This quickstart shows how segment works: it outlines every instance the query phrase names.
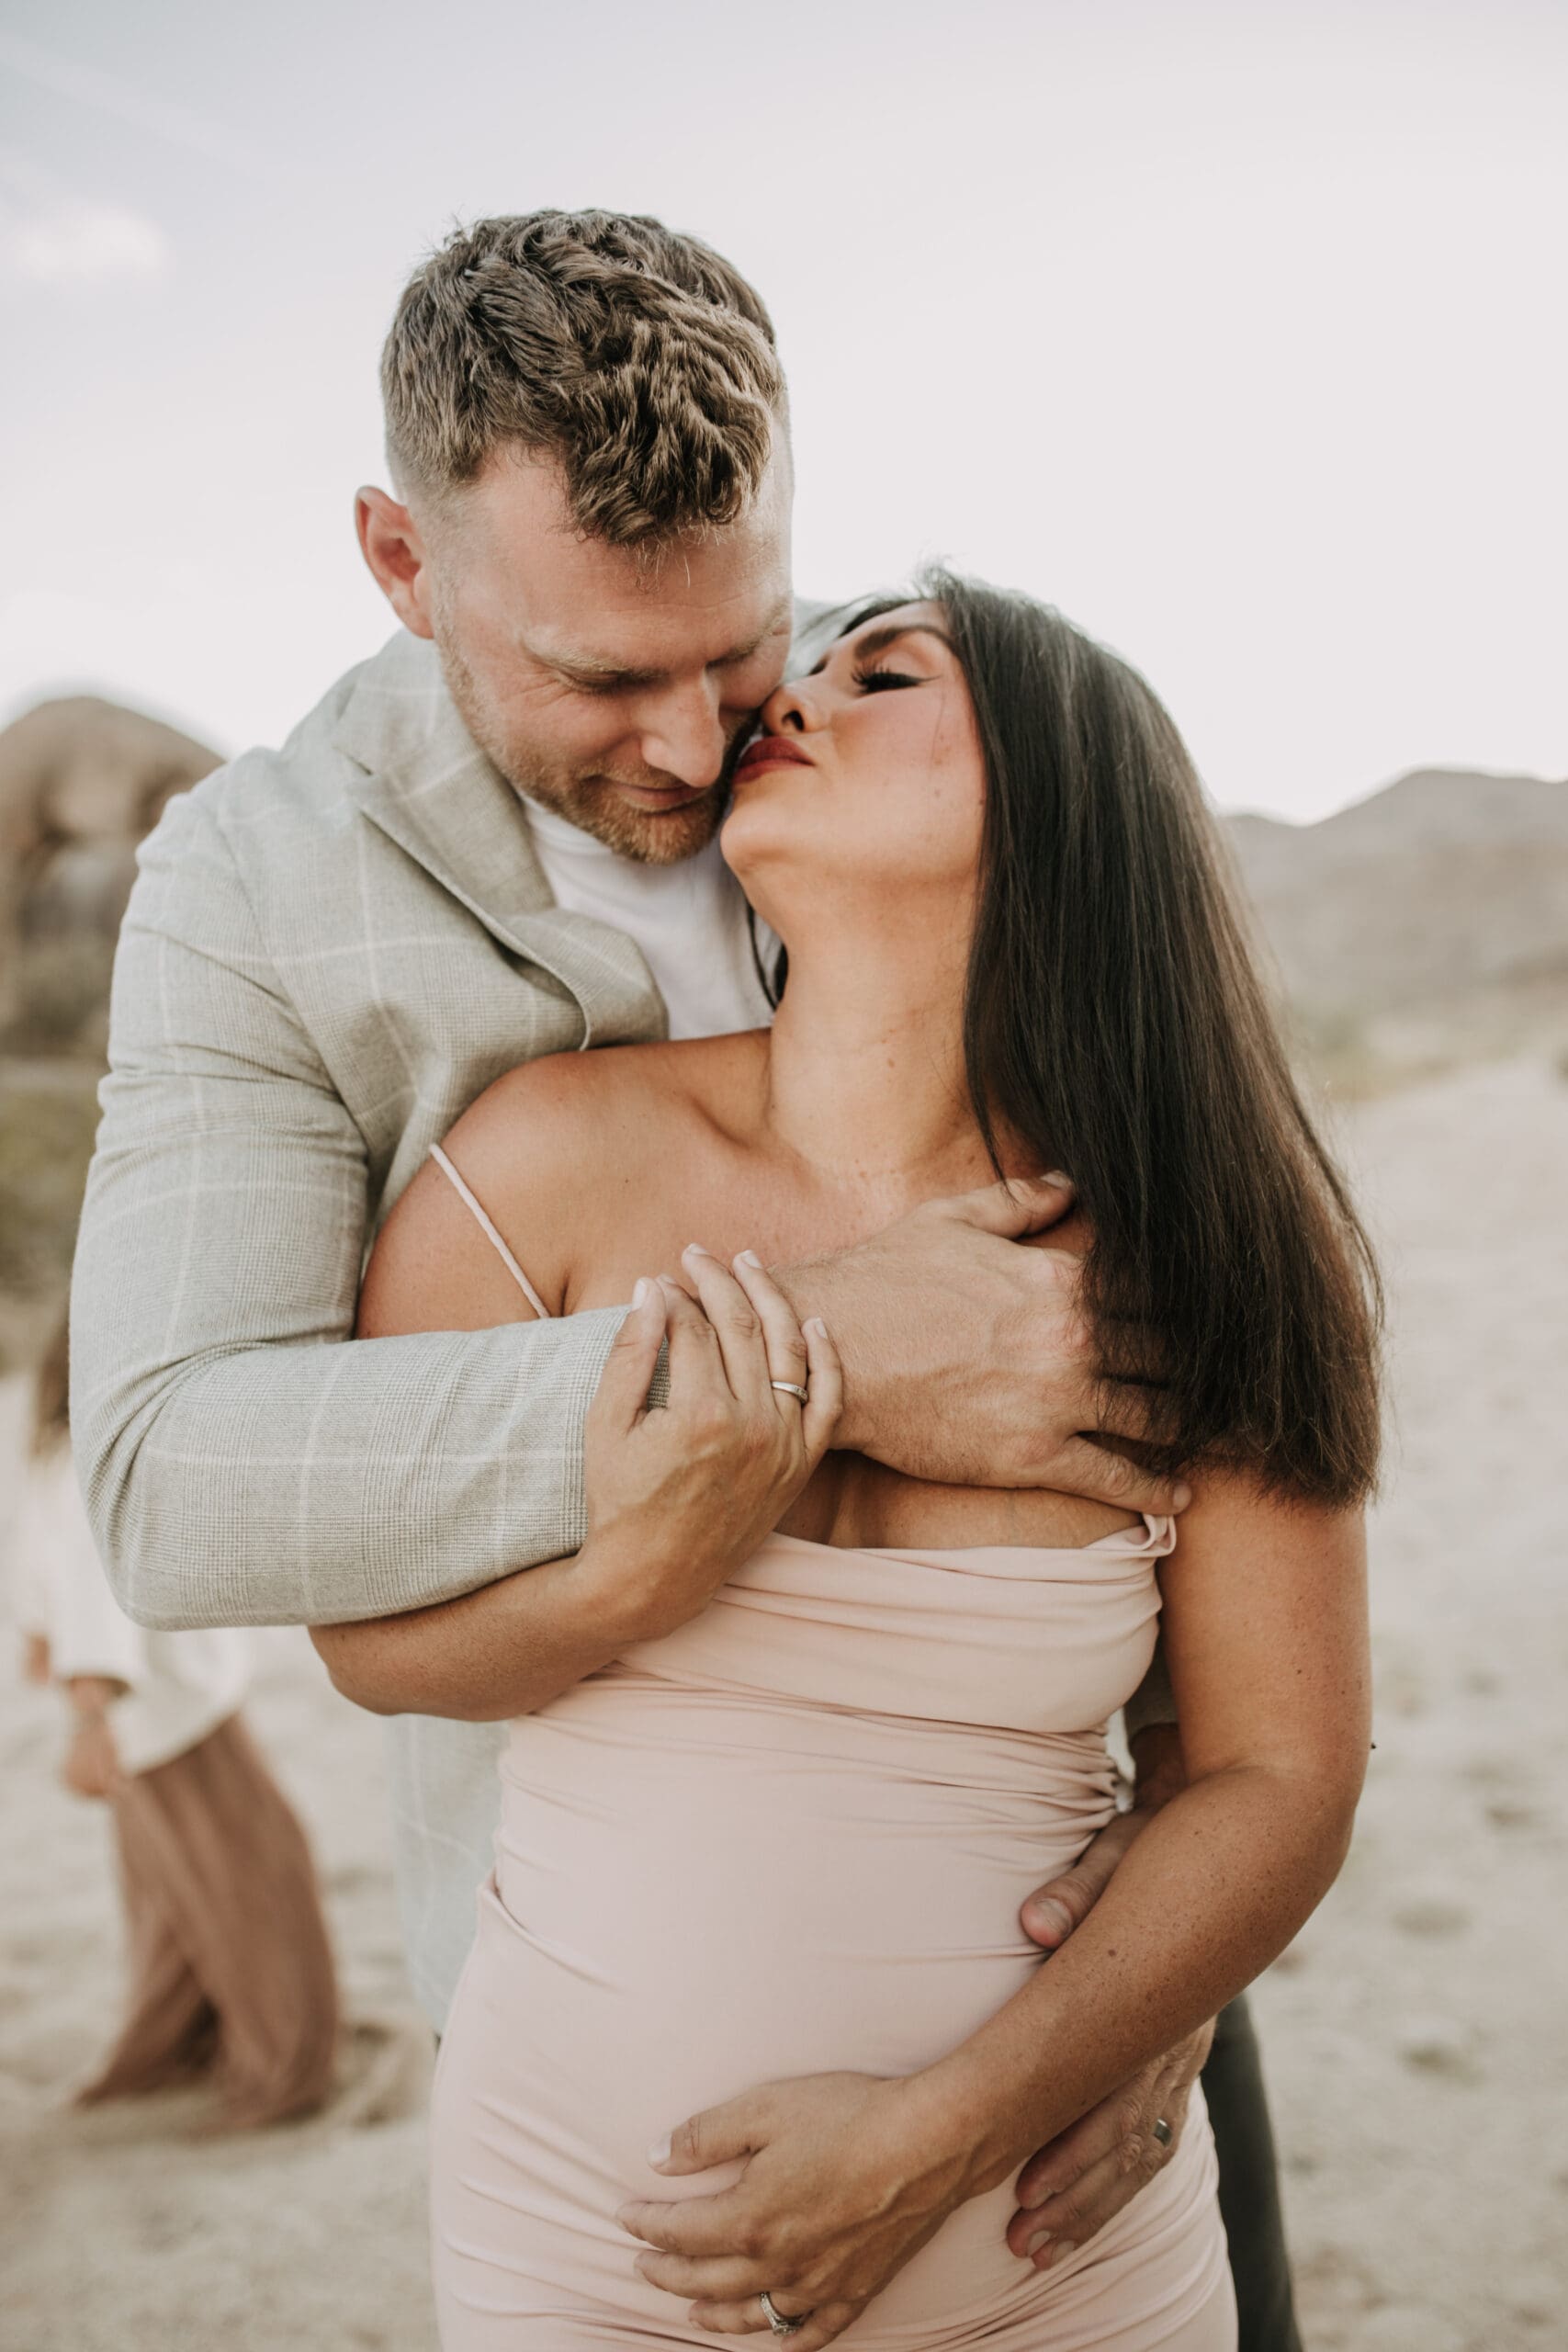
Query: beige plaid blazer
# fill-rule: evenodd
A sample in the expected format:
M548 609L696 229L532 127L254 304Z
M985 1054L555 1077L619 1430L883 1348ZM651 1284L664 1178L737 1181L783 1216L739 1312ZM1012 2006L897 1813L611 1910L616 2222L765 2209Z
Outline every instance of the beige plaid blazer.
M336 1346L351 1333L364 1259L379 1222L435 1142L484 1088L509 1067L547 1053L662 1036L665 1011L638 948L616 930L552 904L513 791L473 743L445 691L432 647L403 634L335 686L280 750L250 752L175 802L144 849L115 969L109 1074L78 1246L73 1303L73 1419L83 1489L116 1594L149 1626L341 1621L429 1604L575 1547L582 1534L581 1429L618 1316ZM467 1947L494 1822L496 1728L409 1719L391 1727L400 1871L416 1987L439 2019Z

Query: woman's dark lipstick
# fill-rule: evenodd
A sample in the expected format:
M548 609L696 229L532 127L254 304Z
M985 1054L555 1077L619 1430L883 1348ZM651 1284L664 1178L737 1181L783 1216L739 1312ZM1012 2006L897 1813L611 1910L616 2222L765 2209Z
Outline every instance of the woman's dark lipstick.
M813 764L810 755L789 739L773 735L762 735L754 740L742 754L735 772L737 776L753 772L764 766L784 763Z

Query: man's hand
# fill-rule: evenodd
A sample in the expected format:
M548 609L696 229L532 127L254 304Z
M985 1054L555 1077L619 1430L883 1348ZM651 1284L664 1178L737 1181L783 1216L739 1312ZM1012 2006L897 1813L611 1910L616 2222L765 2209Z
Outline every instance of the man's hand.
M1165 2166L1179 2140L1193 2084L1206 2061L1214 2030L1211 2022L1095 2107L1029 2160L1017 2178L1018 2207L1005 2233L1011 2251L1043 2269L1066 2259L1126 2205ZM1072 1870L1030 1895L1020 1915L1026 1932L1047 1951L1057 1950L1091 1910L1129 1848L1156 1810L1185 1785L1177 1725L1146 1725L1135 1741L1136 1803L1091 1842ZM1155 2135L1156 2120L1168 2127L1168 2139Z
M1066 2259L1100 2230L1165 2167L1180 2138L1192 2085L1206 2062L1214 2031L1211 2022L1082 2117L1066 2132L1034 2154L1018 2177L1019 2205L1005 2232L1010 2249L1042 2270ZM1156 2137L1153 2126L1161 2120L1169 2129L1168 2142Z
M658 2169L671 2175L694 2174L735 2158L747 2160L735 2186L713 2197L680 2202L639 2201L623 2207L616 2219L657 2251L638 2256L636 2266L653 2284L691 2301L692 2323L719 2335L765 2332L769 2325L759 2299L765 2289L784 2318L812 2313L805 2328L791 2337L798 2352L817 2352L835 2340L967 2194L958 2158L935 2152L906 2119L903 2082L840 2072L769 2084L682 2123Z
M1055 1176L926 1204L852 1250L777 1273L799 1317L820 1316L833 1333L843 1361L847 1397L834 1445L865 1453L912 1477L963 1486L1053 1488L1130 1510L1166 1513L1181 1507L1187 1493L1174 1480L1156 1478L1090 1437L1137 1442L1150 1434L1152 1397L1134 1384L1102 1385L1102 1366L1081 1306L1081 1260L1066 1250L1020 1246L1063 1219L1072 1207L1071 1185Z

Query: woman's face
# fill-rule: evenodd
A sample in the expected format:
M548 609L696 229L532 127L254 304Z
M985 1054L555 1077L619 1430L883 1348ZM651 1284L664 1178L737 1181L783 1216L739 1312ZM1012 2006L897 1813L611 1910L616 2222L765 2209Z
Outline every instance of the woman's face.
M977 877L985 799L985 771L968 690L937 604L913 603L871 619L835 643L810 674L780 686L761 711L762 731L742 756L734 776L733 803L722 833L724 854L761 910L788 942L791 907L806 888L842 910L847 891L872 913L930 922L934 899L947 918L962 917L965 936Z

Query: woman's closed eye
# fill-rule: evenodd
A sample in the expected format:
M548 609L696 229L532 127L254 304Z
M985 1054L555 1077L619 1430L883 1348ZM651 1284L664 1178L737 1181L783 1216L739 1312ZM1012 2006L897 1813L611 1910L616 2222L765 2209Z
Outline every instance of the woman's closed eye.
M858 667L852 673L856 687L867 693L891 688L915 686L929 682L923 678L886 669Z

